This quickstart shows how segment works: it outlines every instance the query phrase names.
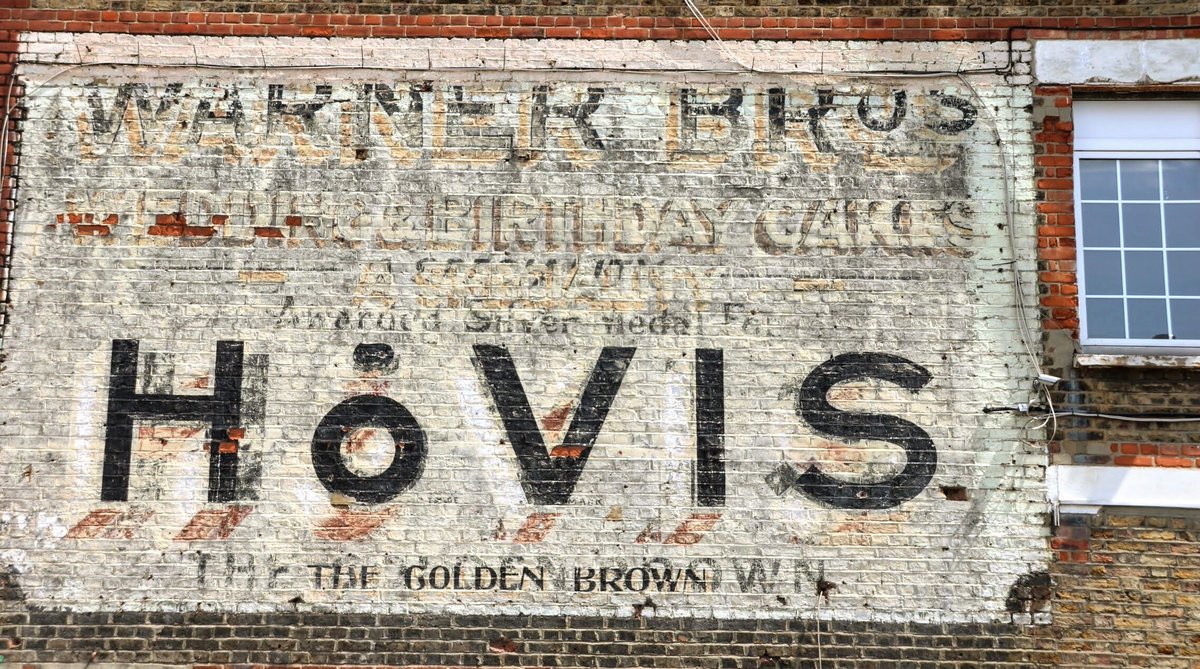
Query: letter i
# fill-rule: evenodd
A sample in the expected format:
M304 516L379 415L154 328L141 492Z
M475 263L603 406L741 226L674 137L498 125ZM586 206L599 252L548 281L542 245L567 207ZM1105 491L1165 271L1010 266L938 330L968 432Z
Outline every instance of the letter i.
M697 349L695 368L696 458L693 484L695 501L702 506L724 506L726 493L724 450L725 419L723 349Z

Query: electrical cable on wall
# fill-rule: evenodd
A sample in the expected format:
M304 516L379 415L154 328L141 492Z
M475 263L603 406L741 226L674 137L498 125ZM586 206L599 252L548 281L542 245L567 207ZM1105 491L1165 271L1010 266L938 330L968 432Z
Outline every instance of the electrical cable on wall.
M684 0L686 5L711 39L715 41L722 52L728 59L741 66L747 70L752 72L756 71L752 64L748 65L729 50L720 36L700 10L694 3L693 0Z
M0 124L0 193L2 193L5 185L9 185L9 198L13 205L5 214L6 220L0 222L8 224L4 250L0 250L0 261L3 265L0 270L0 348L2 350L8 318L10 299L9 289L11 270L11 261L15 237L15 204L17 200L15 165L9 165L8 160L10 117L15 105L12 101L12 94L16 79L16 73L10 73L4 99L4 111L3 120ZM6 172L11 168L12 172Z
M1027 405L1016 406L986 406L982 409L984 414L999 413L1016 413L1034 415L1042 414L1067 417L1076 417L1099 418L1122 421L1146 423L1183 423L1200 422L1200 415L1194 414L1149 413L1129 414L1122 414L1074 409L1057 409Z

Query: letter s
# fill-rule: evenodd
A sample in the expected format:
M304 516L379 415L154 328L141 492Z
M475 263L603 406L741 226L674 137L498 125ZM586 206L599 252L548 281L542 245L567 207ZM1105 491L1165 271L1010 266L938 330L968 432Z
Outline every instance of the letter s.
M865 483L846 482L826 475L814 463L796 480L795 487L817 500L838 508L855 509L878 509L894 507L918 495L930 481L936 469L937 455L930 435L915 424L892 415L842 411L829 404L827 393L840 382L878 378L915 392L928 384L932 377L926 369L902 357L879 353L847 353L835 357L821 364L804 379L796 401L796 413L815 430L824 435L852 440L879 440L895 444L904 449L907 459L903 470L893 477L882 481Z

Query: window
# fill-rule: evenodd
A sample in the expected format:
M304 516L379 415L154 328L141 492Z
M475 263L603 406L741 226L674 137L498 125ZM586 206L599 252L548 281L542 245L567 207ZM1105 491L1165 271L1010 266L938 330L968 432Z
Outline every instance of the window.
M1075 102L1075 188L1081 328L1081 344L1093 350L1153 349L1156 353L1200 349L1200 101L1133 101Z

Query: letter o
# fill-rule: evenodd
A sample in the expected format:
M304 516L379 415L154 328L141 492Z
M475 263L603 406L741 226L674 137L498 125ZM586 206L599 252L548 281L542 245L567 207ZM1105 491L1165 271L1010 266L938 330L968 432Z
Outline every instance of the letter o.
M624 581L627 590L637 592L643 592L650 586L650 579L648 571L642 567L636 567L625 572ZM634 572L640 572L640 580L633 579Z
M450 572L449 568L443 565L439 565L432 568L429 573L428 580L429 585L432 589L441 590L448 588L450 581Z
M364 503L377 503L386 502L415 484L422 474L427 450L425 435L417 421L403 405L387 397L371 395L358 395L343 401L326 414L315 431L311 450L313 465L319 481L328 491L345 494ZM342 442L353 432L364 427L377 427L385 429L393 441L396 450L393 459L387 470L373 476L358 476L347 467L341 453Z

